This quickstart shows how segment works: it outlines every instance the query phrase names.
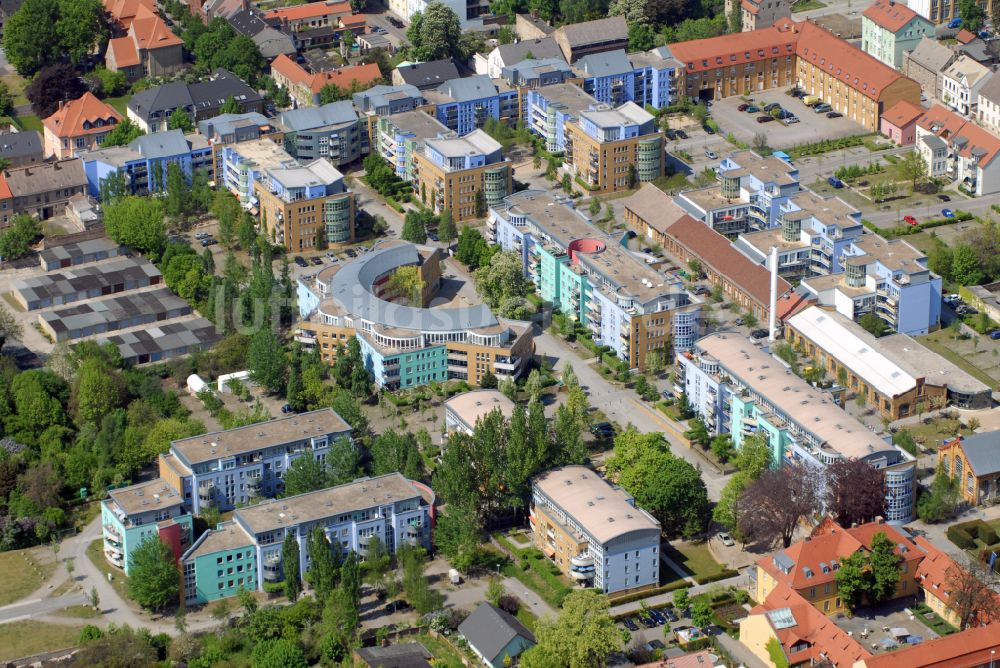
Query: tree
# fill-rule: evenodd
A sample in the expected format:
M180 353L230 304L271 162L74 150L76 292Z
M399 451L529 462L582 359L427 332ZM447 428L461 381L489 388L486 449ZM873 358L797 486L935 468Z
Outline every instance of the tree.
M943 463L938 463L934 478L929 491L922 491L917 501L917 513L922 521L930 523L938 523L949 519L954 515L956 507L960 499L959 490L954 480L949 476L944 467Z
M128 91L129 85L124 72L119 70L110 70L99 66L92 72L85 76L88 86L94 94L101 98L116 97L121 95Z
M241 108L238 101L233 96L229 96L220 109L219 114L237 114L241 113Z
M454 242L458 235L457 228L453 216L449 210L441 211L438 229L438 238L449 247Z
M149 253L155 256L162 252L166 242L163 207L161 202L155 199L131 196L125 196L106 204L104 220L106 232L114 241L144 253Z
M284 387L284 373L287 362L283 348L272 330L268 327L263 327L255 333L251 339L247 355L247 363L249 367L251 379L271 392L275 393L281 391Z
M97 423L121 404L125 389L118 374L98 358L92 357L84 360L78 368L74 380L70 406L75 407L75 417L77 424Z
M712 439L710 446L712 452L721 462L725 463L732 457L734 450L732 439L730 434L721 434Z
M157 665L157 651L148 632L135 631L127 625L116 627L112 625L107 632L87 632L87 639L68 665L72 668L85 668L89 666L100 666L104 668L147 668Z
M864 314L859 319L857 323L874 336L880 337L889 332L889 325L873 311Z
M0 303L0 351L8 339L20 340L23 335L23 330L20 324L4 304Z
M742 541L744 537L739 528L740 510L740 501L746 489L752 481L746 472L738 471L726 484L721 493L719 500L713 509L712 519L723 526L738 539Z
M772 544L777 541L787 548L801 519L813 513L818 506L814 473L806 464L785 464L780 469L764 471L753 483L748 486L740 500L739 529L751 540Z
M285 494L289 496L293 496L321 489L327 487L327 475L323 462L306 454L295 459L287 469L284 476Z
M76 100L87 92L86 84L79 76L73 67L64 63L60 63L47 66L40 70L29 85L24 90L25 95L32 105L33 112L40 118L46 118L55 112L61 102Z
M974 33L978 33L981 29L986 16L986 12L977 0L959 0L957 14L964 20L964 27Z
M119 123L106 135L102 145L105 148L117 146L126 146L135 139L144 134L144 131L129 118L126 117Z
M704 628L710 626L713 622L713 610L707 597L702 596L697 598L692 606L691 613L692 622L696 628Z
M148 536L131 554L130 576L127 585L129 596L145 609L158 611L176 600L179 592L179 576L173 551L159 539L158 533Z
M460 20L456 13L447 6L439 2L433 2L428 4L419 21L411 19L411 26L407 33L415 52L420 59L428 61L458 56L460 51L459 45L461 34ZM415 32L419 35L415 42L410 34Z
M9 227L0 233L0 259L8 261L15 260L27 254L31 245L42 234L39 222L34 218L26 214L17 214L13 219Z
M404 240L416 244L425 244L427 240L427 233L424 218L421 212L411 210L407 212L404 221L404 225L400 237Z
M662 451L648 450L641 453L634 464L623 469L618 479L619 484L636 498L637 504L646 509L660 521L663 532L669 536L681 535L691 537L705 530L710 514L710 506L706 487L698 471L689 462Z
M475 506L468 500L448 504L446 512L439 516L433 534L435 544L441 553L445 555L453 566L460 571L466 571L473 566L479 553L480 529Z
M951 276L954 281L962 285L977 285L982 283L983 275L980 262L975 251L969 243L960 243L953 251L951 270Z
M524 275L521 257L513 251L498 252L491 257L488 264L479 268L475 273L476 287L485 302L499 315L510 318L524 317L526 297L533 287L531 281Z
M672 601L675 607L678 611L684 611L690 603L689 595L689 591L687 587L682 587L674 592Z
M863 556L859 551L842 559L840 566L835 575L839 595L848 609L855 609L861 602L868 586L865 570L865 561Z
M711 438L704 421L699 416L690 421L690 429L683 434L691 443L705 448L709 445Z
M316 593L317 600L323 604L334 588L339 574L338 566L334 558L323 527L317 525L309 534L307 546L309 561L309 580Z
M167 126L168 130L172 130L179 129L186 134L194 131L194 126L190 117L182 108L178 107L169 115Z
M911 190L916 188L918 182L926 178L927 174L926 164L920 154L915 149L903 155L897 165L898 172L901 177L911 180Z
M826 508L834 517L840 525L846 527L873 521L876 517L885 515L885 481L883 473L865 461L854 459L839 459L826 468Z
M250 658L251 668L306 668L309 664L297 642L286 638L270 639L258 643L254 648Z
M282 558L282 567L284 578L284 593L293 602L298 598L302 587L300 577L300 552L297 538L295 534L290 531L286 533L281 552Z
M442 595L437 591L430 588L427 578L424 572L426 568L426 554L422 548L415 548L403 545L396 554L401 565L403 590L407 601L413 606L420 615L426 614L440 608L442 601Z
M331 445L326 458L327 476L327 486L335 486L349 482L357 478L363 472L361 460L361 454L357 446L349 438L338 438Z
M17 70L21 76L29 77L56 60L59 55L59 46L56 34L59 12L58 4L50 0L27 0L5 22L3 37L3 46L7 59Z
M874 604L882 603L894 597L901 576L900 567L903 558L896 553L897 545L883 532L878 532L872 538L871 551L868 557L870 583L868 594Z
M946 572L946 588L949 594L949 606L958 616L960 630L991 623L1000 615L1000 600L994 589L996 578L989 566L983 562L970 558L963 566L954 563Z
M546 618L539 621L536 630L537 645L521 655L521 664L526 668L599 668L604 666L609 654L622 650L625 640L625 632L618 628L609 614L609 603L607 598L592 590L574 590L566 598L556 619Z

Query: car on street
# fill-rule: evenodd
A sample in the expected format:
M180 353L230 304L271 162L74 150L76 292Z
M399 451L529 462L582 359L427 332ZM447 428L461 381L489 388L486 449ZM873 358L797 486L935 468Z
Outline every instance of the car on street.
M832 119L839 118L843 116L843 114L839 112L835 111L831 111L826 114L826 118Z
M746 103L742 103L744 104L740 104L737 108L737 110L742 112L747 110L747 109L750 105Z
M723 532L719 532L717 536L724 546L731 547L735 545L735 543L729 533Z
M300 256L294 256L293 260L295 264L302 268L308 267L307 262Z
M708 159L713 160L717 159L719 157L718 156L714 151L710 150L706 150L705 154Z
M313 257L311 261L313 265L319 266L324 264L322 257Z
M948 208L944 208L941 213L943 217L948 218L953 218L956 216L955 215L952 210Z
M919 224L917 220L914 216L910 215L906 215L903 219L905 223L906 223L912 226L916 226Z
M770 116L766 116L762 115L763 116L758 116L756 120L759 123L766 123L770 122L774 120L774 118Z
M746 108L746 112L751 114L760 112L760 108L755 105L751 105Z
M764 329L756 329L751 332L751 337L754 339L760 339L764 338L768 336L768 330Z
M678 129L676 133L677 138L682 139L688 139L688 136L685 131Z
M703 285L698 285L692 289L694 294L699 295L704 295L710 293L710 289Z
M357 252L353 249L348 249L344 252L348 257L353 258L357 256Z
M938 194L937 197L940 201L945 202L950 202L951 200L950 196L945 194Z
M674 130L670 129L668 129L664 131L666 136L669 140L673 140L677 139L677 134Z
M625 617L622 621L623 625L630 631L638 631L639 629L638 625L635 623L631 617Z
M764 106L763 109L765 112L769 112L776 108L780 109L781 105L775 101Z

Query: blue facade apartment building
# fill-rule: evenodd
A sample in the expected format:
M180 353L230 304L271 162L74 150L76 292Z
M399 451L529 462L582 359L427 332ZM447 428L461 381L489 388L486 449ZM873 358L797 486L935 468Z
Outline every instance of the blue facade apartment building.
M210 174L212 169L212 148L207 139L199 134L186 135L179 129L139 136L126 146L112 147L80 153L87 179L88 194L95 197L99 196L102 182L115 173L122 175L129 194L145 194L163 192L166 188L167 171L170 164L177 164L189 183L195 170L203 169Z

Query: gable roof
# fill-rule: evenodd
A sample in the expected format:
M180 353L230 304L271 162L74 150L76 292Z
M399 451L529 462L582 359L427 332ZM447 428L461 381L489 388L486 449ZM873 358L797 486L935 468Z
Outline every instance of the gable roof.
M958 55L946 46L940 44L937 40L924 36L913 50L908 55L908 59L935 73L939 72L950 64Z
M674 221L686 214L671 196L652 183L646 182L635 193L627 198L624 203L626 210L630 211L652 228L661 233Z
M133 21L130 30L130 34L134 39L137 49L152 50L183 45L183 41L172 32L163 20L158 15L151 13L144 9Z
M996 76L992 76L989 80L984 83L979 92L980 97L996 104L1000 104L1000 77Z
M579 72L586 76L597 77L609 76L632 72L634 68L623 48L611 51L589 54L577 60L574 67Z
M797 55L820 68L828 75L836 78L873 100L878 100L885 89L903 77L898 71L849 43L837 37L830 32L809 21L801 23L801 32L797 48Z
M357 649L355 653L366 665L372 668L432 668L428 660L433 658L430 652L421 644L417 642L410 643L396 644L380 647L370 647Z
M943 76L958 80L964 80L970 88L985 77L992 77L992 70L978 62L973 58L963 52L959 57L948 66L942 73Z
M500 45L494 49L504 64L511 65L527 58L529 53L535 59L563 58L562 52L555 40L551 36L546 38L523 40L515 43Z
M956 41L963 45L971 42L976 39L977 39L977 35L965 28L962 28L955 36Z
M564 38L571 48L596 43L610 42L621 39L628 39L628 26L624 16L613 16L606 18L566 25L557 29L556 33L561 33Z
M873 4L864 11L863 16L883 28L895 34L913 19L918 17L930 26L930 22L905 5L893 0L876 0Z
M897 127L902 128L914 123L926 111L921 107L905 100L901 100L890 108L883 114L882 118Z
M157 10L156 0L104 0L103 4L107 12L111 15L112 19L120 24L127 29L130 25L133 19L139 14L141 9L147 10L153 13Z
M404 84L409 84L421 88L437 86L450 80L461 78L454 61L448 59L418 63L405 63L397 66L396 71Z
M671 44L668 49L675 59L684 64L688 72L698 72L725 66L733 66L781 56L794 55L799 37L799 25L785 19L770 27L763 29Z
M113 58L113 64L116 69L132 66L138 66L141 62L132 37L126 36L115 38L108 41L108 54Z
M24 167L7 169L2 172L2 176L11 196L22 197L38 193L86 186L87 180L82 161L79 157L73 159L41 163Z
M986 167L1000 152L1000 138L940 105L936 104L925 112L917 121L918 127L934 134L944 140L959 156L968 158L977 157L980 167Z
M700 258L702 262L738 286L761 304L768 304L770 293L770 274L764 266L757 264L735 249L727 238L703 223L685 215L673 222L663 232L675 239ZM779 296L791 290L791 285L784 279L779 276L777 290Z
M175 81L142 91L132 96L128 104L129 109L139 117L148 120L155 114L178 108L192 108L196 114L200 111L224 104L228 98L232 97L239 103L259 101L261 96L235 75L228 71L220 68L215 71L209 80L188 84L182 81Z
M526 639L531 643L535 644L535 637L523 624L510 614L498 608L490 603L484 602L466 618L458 628L459 633L488 660L493 661L515 637L520 636Z
M44 126L59 137L69 137L107 131L107 125L100 127L93 127L93 123L98 120L107 121L113 119L114 123L121 122L122 117L115 109L101 101L88 90L79 98L65 103L54 113L43 121ZM89 123L91 127L83 127Z
M957 439L968 463L974 474L979 477L1000 472L1000 432L985 432L961 437Z
M287 55L281 54L271 63L271 69L287 78L294 84L306 86L312 92L318 94L325 85L332 84L347 91L356 80L362 86L378 80L382 76L377 64L373 63L344 67L336 70L310 73Z
M267 11L264 15L266 19L278 19L284 21L304 20L332 14L343 15L348 15L352 13L350 2L333 2L328 0L327 2L314 2L291 7L283 7Z
M987 626L974 628L962 632L923 642L917 645L866 658L863 665L867 668L955 668L986 665L994 656L990 652L1000 650L1000 624L992 624Z

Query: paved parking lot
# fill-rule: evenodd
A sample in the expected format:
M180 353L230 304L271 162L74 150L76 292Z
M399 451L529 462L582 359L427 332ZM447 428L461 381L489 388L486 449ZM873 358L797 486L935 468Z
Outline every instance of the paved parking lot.
M752 144L755 134L762 132L768 137L768 145L774 148L787 148L824 139L830 139L866 133L866 128L846 118L828 119L825 114L817 114L799 99L787 95L783 89L756 92L753 97L755 105L761 107L775 101L793 113L800 119L799 123L786 125L782 120L765 123L756 123L756 117L762 114L750 114L738 111L737 107L745 101L741 98L734 96L713 103L712 110L713 117L725 133L732 132L738 140Z

